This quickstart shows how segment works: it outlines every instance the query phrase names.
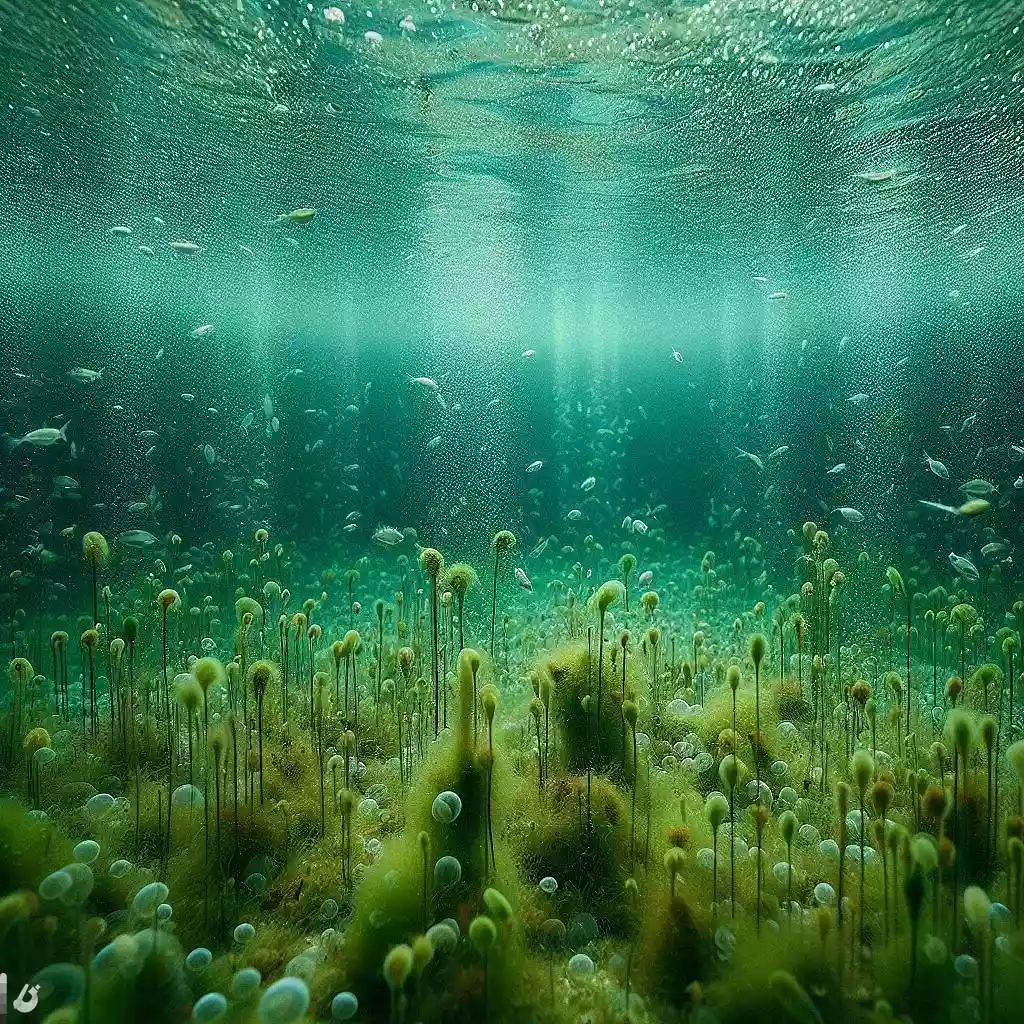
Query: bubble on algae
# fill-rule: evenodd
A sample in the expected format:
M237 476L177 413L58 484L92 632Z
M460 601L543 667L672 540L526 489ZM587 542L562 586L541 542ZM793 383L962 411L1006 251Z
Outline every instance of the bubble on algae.
M38 891L41 898L45 900L54 900L62 898L73 885L73 878L66 870L57 870L46 876L39 884Z
M202 793L196 786L189 784L183 784L175 789L172 796L172 803L175 808L186 808L194 810L202 810L203 804L203 797Z
M461 880L462 868L459 860L450 855L444 855L435 863L434 872L434 882L435 888L442 889L456 885Z
M439 794L434 800L431 807L431 814L434 820L442 824L449 824L457 819L462 809L462 801L456 792L446 791Z
M358 1011L359 1001L353 992L339 992L331 1001L331 1012L332 1020L339 1022L350 1020Z
M85 813L90 819L95 820L104 816L115 806L115 797L109 793L102 792L95 794L88 799L84 805Z
M135 977L141 969L143 958L137 939L134 935L124 934L118 936L105 946L94 956L92 964L95 971L100 974L119 975L126 978Z
M161 903L157 908L156 912L158 920L164 922L170 920L173 914L173 908L171 904L167 903Z
M251 967L246 967L235 973L232 979L231 988L231 995L238 1001L246 1000L258 990L262 982L262 977L258 969Z
M219 1020L228 1012L228 1001L224 995L218 992L210 992L199 998L193 1006L192 1020L206 1024Z
M233 932L233 937L236 942L243 945L248 943L256 934L254 926L248 922L243 922L236 926Z
M540 880L539 885L540 890L546 894L550 895L556 892L558 888L558 882L553 876L546 876Z
M63 895L63 902L70 906L80 906L84 904L93 889L95 880L91 868L86 864L79 862L74 862L67 865L61 870L72 878L72 884Z
M204 947L197 947L190 952L185 959L186 966L193 970L200 970L208 965L212 959L212 954L210 950Z
M141 917L150 917L166 899L169 894L168 886L161 882L151 882L138 891L132 902L132 912Z
M296 977L286 977L272 984L264 993L260 1001L258 1014L259 1024L293 1024L303 1018L309 1006L310 1000L309 990L305 982Z
M576 953L570 959L568 963L568 973L572 976L578 978L586 977L594 973L596 968L593 960L587 955L583 953Z
M117 859L111 863L108 869L108 873L115 878L120 878L125 876L133 867L132 863L124 859Z
M84 840L75 846L72 852L77 861L87 864L93 863L97 858L100 852L100 846L95 840Z

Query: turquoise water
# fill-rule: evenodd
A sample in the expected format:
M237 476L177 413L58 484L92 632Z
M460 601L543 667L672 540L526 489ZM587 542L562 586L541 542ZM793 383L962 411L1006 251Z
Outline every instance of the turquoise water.
M45 971L40 1020L343 1020L387 1020L737 1020L783 1013L795 1020L1013 1020L1021 946L1019 653L1024 435L1019 424L1024 130L1024 21L1013 3L855 0L348 5L236 2L0 3L2 271L0 275L0 638L12 661L0 694L0 965L13 993ZM466 811L448 822L435 800L458 792ZM481 693L498 692L492 739ZM717 826L715 794L740 801ZM786 811L802 826L793 849Z

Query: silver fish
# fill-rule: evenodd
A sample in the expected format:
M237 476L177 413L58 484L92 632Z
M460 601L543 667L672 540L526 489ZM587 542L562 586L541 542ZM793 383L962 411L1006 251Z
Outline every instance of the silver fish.
M60 428L41 427L27 433L23 437L9 440L9 446L13 448L25 444L35 447L47 447L62 441L67 441L66 432L70 423L66 423Z
M954 552L951 552L948 557L951 565L957 573L972 581L977 581L981 578L979 571L973 563L969 559Z
M388 547L394 547L401 543L404 539L404 534L400 531L393 527L379 527L372 536L372 539L383 546Z
M515 570L515 577L520 587L525 590L532 592L533 588L532 582L522 568L517 567Z
M932 459L925 451L924 456L924 464L931 473L944 480L949 479L949 472L947 468L942 462Z
M84 367L76 367L67 372L67 376L74 381L78 383L91 384L100 380L104 371L102 367L98 372Z
M839 513L846 521L854 523L860 523L864 521L865 517L861 511L852 507L838 507L832 511Z
M143 549L151 547L159 543L158 538L148 531L136 529L127 531L117 536L116 541L120 544L125 547L137 549Z
M736 451L738 452L737 458L742 458L748 460L760 470L764 469L763 463L760 457L755 454L736 447Z

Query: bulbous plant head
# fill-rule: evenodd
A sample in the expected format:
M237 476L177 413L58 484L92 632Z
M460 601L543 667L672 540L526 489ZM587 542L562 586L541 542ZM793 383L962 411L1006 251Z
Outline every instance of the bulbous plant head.
M599 587L594 596L593 603L600 617L604 616L608 609L622 598L623 592L622 584L617 580L608 580Z
M1024 787L1024 739L1015 742L1008 747L1006 751L1006 755L1008 763L1014 772L1019 785Z
M276 682L278 678L278 666L269 660L261 659L251 663L247 673L249 683L258 699L265 693L268 686Z
M961 759L965 761L973 745L975 737L974 721L963 709L955 708L948 714L945 732L947 739L956 750Z
M83 554L87 562L96 567L105 564L109 557L109 546L107 541L101 533L94 531L90 531L83 535L82 544Z
M983 745L988 752L992 751L996 744L998 732L998 724L995 718L990 715L986 715L980 722L978 731Z
M493 722L499 695L497 688L493 684L489 683L483 687L480 697L480 702L486 718L489 724Z
M991 921L991 901L983 889L975 885L971 885L964 890L963 899L965 917L974 933L983 933L988 931Z
M619 558L618 563L621 572L626 576L630 573L635 570L637 564L637 560L635 555L631 553L625 553Z
M194 712L201 708L203 701L203 690L193 676L186 674L181 674L174 679L173 690L176 698L188 711Z
M356 655L360 652L362 645L361 635L354 629L348 631L343 639L343 643L349 644L349 653Z
M385 602L381 599L377 598L374 603L374 612L379 624L383 622L385 610Z
M412 945L412 970L417 975L421 975L432 960L434 953L434 946L430 938L424 934L414 938Z
M246 614L250 614L250 623L255 619L262 619L263 611L258 602L248 597L241 597L235 603L236 623L241 624Z
M492 540L492 549L500 556L511 551L515 548L517 541L515 536L511 531L505 530L500 530L494 536Z
M638 718L638 708L636 703L632 700L627 699L622 706L622 717L631 730L635 731Z
M9 679L14 686L21 687L25 686L34 676L34 672L32 664L25 657L16 657L10 663L8 671Z
M729 804L727 798L721 792L713 791L708 796L705 805L705 814L713 830L717 830L729 815Z
M199 659L192 668L192 674L204 693L213 685L225 682L226 677L224 666L218 659L208 656Z
M763 634L757 633L752 636L749 643L749 653L751 660L756 667L760 667L765 656L767 644Z
M99 643L99 632L95 629L88 629L83 632L81 639L82 646L91 651L96 649Z
M180 600L178 593L172 589L168 588L163 590L158 595L157 600L161 609L165 612L176 606Z
M778 820L779 830L787 847L792 846L798 827L798 819L793 811L787 809L781 813Z
M869 751L861 749L854 752L850 761L850 774L862 800L872 779L874 772L874 759Z
M741 680L741 673L739 667L735 665L730 665L726 672L726 682L732 692L736 692L740 686Z
M339 665L348 652L343 641L337 640L332 643L330 650L335 666Z
M444 577L444 582L460 599L464 599L468 591L477 582L477 574L471 566L465 563L454 563L447 568Z
M444 568L444 558L440 551L434 548L427 547L422 550L419 555L419 561L422 571L434 581L438 580Z
M724 787L728 790L733 790L738 787L741 779L742 768L742 764L735 754L729 753L722 760L719 767L719 777Z
M479 915L470 922L468 932L470 940L478 953L485 956L492 947L497 939L497 929L492 919L485 915Z
M405 943L392 948L384 958L383 967L384 978L392 992L401 991L412 970L413 964L413 949Z
M642 605L645 611L648 615L652 614L657 608L659 604L659 595L654 591L647 591L642 595L641 600Z

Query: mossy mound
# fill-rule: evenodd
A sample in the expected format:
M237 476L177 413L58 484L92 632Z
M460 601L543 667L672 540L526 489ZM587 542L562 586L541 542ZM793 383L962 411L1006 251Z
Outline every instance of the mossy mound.
M623 748L629 748L628 731L622 719L622 686L621 665L613 670L610 644L605 643L603 677L599 685L599 657L596 645L590 654L585 644L563 646L545 656L537 666L551 681L550 713L557 733L556 756L560 769L567 774L583 774L589 766L604 770L623 763ZM635 691L635 683L629 666L631 662L627 664L626 695ZM584 709L583 699L590 695L590 712Z
M691 998L690 988L693 983L707 978L711 961L710 938L696 919L690 905L678 891L671 897L666 893L659 898L645 901L643 924L635 957L635 971L640 990L648 997L654 996L678 1006L685 1005Z

